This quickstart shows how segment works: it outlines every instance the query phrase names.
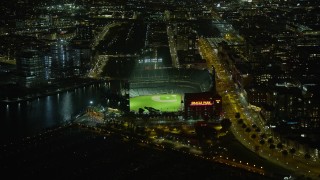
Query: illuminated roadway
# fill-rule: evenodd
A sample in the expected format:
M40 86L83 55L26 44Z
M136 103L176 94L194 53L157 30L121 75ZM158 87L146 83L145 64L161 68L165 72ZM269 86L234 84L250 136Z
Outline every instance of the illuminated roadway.
M94 62L92 65L92 67L89 72L88 76L92 78L99 78L100 74L102 73L103 69L107 62L109 58L107 58L113 55L100 55L98 53L94 58ZM118 26L119 26L123 23L115 22L117 23L112 23L105 26L103 28L101 32L95 36L95 38L92 44L91 45L92 49L94 50L99 43L103 40L111 28ZM120 55L114 55L118 57Z
M16 65L16 60L14 59L10 59L6 56L1 56L0 58L0 62L13 65Z
M173 27L168 26L167 29L167 34L169 42L169 46L172 62L172 66L176 68L179 68L179 63L177 55L176 47L174 38L174 34L172 28Z
M217 91L222 97L223 107L224 111L223 114L224 118L229 118L232 122L231 131L235 136L244 146L266 159L283 167L293 171L298 175L303 175L309 177L319 178L320 172L320 164L318 160L312 158L308 159L304 159L304 153L298 151L293 155L288 152L291 147L287 147L283 144L284 148L280 149L276 147L273 149L270 148L266 138L264 145L259 143L260 138L259 135L265 133L268 138L273 138L275 147L280 142L279 138L274 136L271 129L267 128L266 127L264 122L258 114L258 113L250 108L248 108L244 98L237 90L234 83L231 78L231 73L226 70L221 63L209 42L205 39L201 38L198 43L199 43L200 52L203 58L207 60L208 70L213 66L216 72L216 85ZM250 132L246 132L244 127L237 123L235 116L235 112L239 112L243 121L251 130ZM259 132L255 132L251 126L254 124L261 130ZM283 156L282 150L287 148L288 154ZM252 134L256 134L257 138L251 138Z

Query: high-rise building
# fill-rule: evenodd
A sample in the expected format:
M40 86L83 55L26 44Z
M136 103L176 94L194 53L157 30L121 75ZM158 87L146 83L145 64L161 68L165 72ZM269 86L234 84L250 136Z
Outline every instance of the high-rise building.
M51 70L53 79L54 78L62 78L69 77L73 75L73 68L72 70L73 63L71 51L71 47L69 45L67 41L60 39L55 42L55 43L51 45L50 49L50 53L52 58L52 70Z
M25 87L32 87L41 85L45 83L44 68L43 59L44 61L43 55L37 50L28 49L17 53L17 84L18 84Z

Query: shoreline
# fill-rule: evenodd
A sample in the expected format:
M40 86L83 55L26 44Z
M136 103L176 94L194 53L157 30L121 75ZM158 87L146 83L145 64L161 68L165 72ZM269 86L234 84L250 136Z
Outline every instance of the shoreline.
M79 83L79 84L71 86L61 87L54 90L45 90L41 93L30 94L22 97L9 98L3 99L0 100L0 104L4 104L6 105L18 103L31 101L38 98L41 98L49 96L58 94L62 92L67 92L65 91L73 90L77 88L88 86L96 83L100 83L103 81L99 80L97 81L91 80L93 81Z

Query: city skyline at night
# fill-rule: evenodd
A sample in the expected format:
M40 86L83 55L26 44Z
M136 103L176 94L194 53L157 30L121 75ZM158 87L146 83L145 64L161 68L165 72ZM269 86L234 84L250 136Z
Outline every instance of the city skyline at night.
M116 167L123 165L107 155L120 149L116 156L123 161L125 168L109 174L111 179L135 177L174 178L156 173L156 169L169 165L175 167L173 171L163 168L163 174L178 173L182 179L192 175L201 179L214 178L210 173L217 173L216 177L235 179L316 179L320 177L319 165L320 133L320 25L319 2L308 0L164 0L125 0L121 1L101 0L16 0L0 2L0 67L1 153L1 164L5 169L22 168L22 177L42 177L57 165L64 164L63 154L74 153L64 161L70 166L75 165L69 174L65 170L60 177L87 177L94 173L96 178L101 177L103 167L113 168L109 163L114 162ZM186 164L198 163L203 168L189 173L180 168L184 165L170 161L166 157L187 158ZM114 147L105 151L104 140ZM55 154L56 161L45 154ZM155 164L146 163L152 159L156 160ZM90 143L97 147L89 150ZM129 156L119 157L127 152ZM35 165L28 168L28 162Z

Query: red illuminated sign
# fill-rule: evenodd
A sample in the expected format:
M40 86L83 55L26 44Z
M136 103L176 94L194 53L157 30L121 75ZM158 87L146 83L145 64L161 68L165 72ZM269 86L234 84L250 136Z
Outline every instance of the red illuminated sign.
M214 104L210 101L191 101L190 106L207 106L212 105Z

